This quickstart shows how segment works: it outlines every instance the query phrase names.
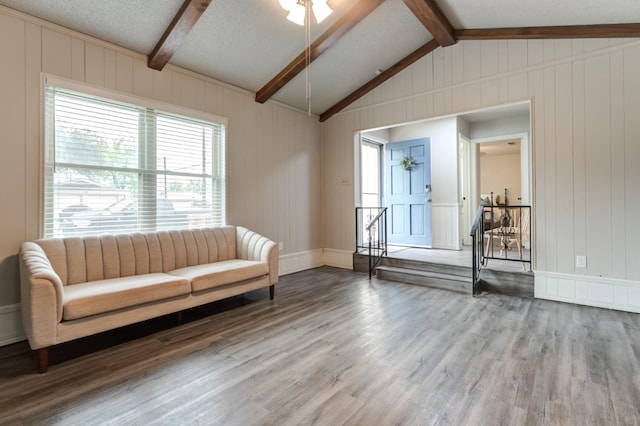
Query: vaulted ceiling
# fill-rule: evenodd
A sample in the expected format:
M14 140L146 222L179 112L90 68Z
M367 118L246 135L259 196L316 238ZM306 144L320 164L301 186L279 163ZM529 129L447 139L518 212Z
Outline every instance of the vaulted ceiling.
M640 37L640 0L634 0L371 0L329 0L334 13L320 24L311 24L311 110L324 120L423 56L438 48L446 48L459 40L484 39L587 37ZM256 102L272 99L306 110L305 81L305 29L286 20L287 12L280 7L278 0L163 0L143 1L119 0L0 0L0 4L83 33L150 56L149 66L159 70L168 62L200 73L256 93Z

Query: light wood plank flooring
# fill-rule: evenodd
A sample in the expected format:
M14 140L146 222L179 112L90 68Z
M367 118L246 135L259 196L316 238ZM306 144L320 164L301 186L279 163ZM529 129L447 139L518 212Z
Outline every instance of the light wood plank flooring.
M49 373L36 375L36 360L25 342L0 348L0 424L153 424L290 425L306 424L393 425L534 424L583 425L640 424L640 315L487 293L475 297L425 287L367 279L366 274L325 267L283 277L271 302L266 289L186 312L184 324L173 325L174 317L166 317L52 348Z

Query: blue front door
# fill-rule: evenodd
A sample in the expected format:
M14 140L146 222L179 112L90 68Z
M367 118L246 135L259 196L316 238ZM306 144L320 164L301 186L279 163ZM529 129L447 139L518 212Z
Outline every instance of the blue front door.
M386 202L389 217L388 238L389 243L423 246L432 246L431 227L431 184L430 161L430 138L425 138L386 144L386 163L385 168ZM413 159L413 165L410 170L405 170L402 166L403 157Z

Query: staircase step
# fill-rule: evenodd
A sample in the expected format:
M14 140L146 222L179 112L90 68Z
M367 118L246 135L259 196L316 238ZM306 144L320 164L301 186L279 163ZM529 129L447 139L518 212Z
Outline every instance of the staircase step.
M532 272L516 271L501 271L489 269L482 269L480 273L481 289L488 292L527 298L534 298L534 275Z
M382 265L376 268L376 278L378 279L405 283L424 286L468 294L472 294L472 278L468 277L437 272Z
M472 266L462 266L438 263L426 261L403 259L391 257L385 257L382 261L383 265L397 268L418 270L421 271L437 273L448 275L453 275L471 278L472 276ZM471 258L469 262L471 265Z

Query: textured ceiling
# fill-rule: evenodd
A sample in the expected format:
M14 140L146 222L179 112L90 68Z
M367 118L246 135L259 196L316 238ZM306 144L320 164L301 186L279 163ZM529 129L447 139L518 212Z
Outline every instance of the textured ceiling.
M484 1L472 0L437 0L438 4L454 27L458 29L540 26L601 24L625 23L640 22L640 0L488 0Z
M279 5L278 0L212 0L211 4L172 59L172 63L242 88L256 92L304 49L304 29L286 20L286 13ZM313 63L310 70L313 113L321 113L373 78L377 69L386 69L432 38L401 0L386 0L382 5L363 20ZM144 54L150 53L181 6L184 0L0 0L0 4ZM640 0L436 0L455 28L479 28L624 23L640 22ZM276 100L305 110L305 74L301 73L272 97ZM312 40L318 37L350 9L359 0L334 0L329 3L336 10L322 25L312 23Z

